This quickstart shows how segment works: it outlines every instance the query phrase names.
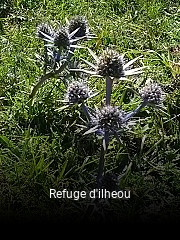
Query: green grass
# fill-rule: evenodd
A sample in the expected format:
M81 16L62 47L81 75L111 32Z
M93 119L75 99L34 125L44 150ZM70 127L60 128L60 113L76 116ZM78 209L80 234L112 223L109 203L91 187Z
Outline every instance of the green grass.
M72 0L68 1L56 0L48 1L44 0L34 1L17 0L5 1L0 4L0 130L0 215L5 216L13 214L20 216L24 214L52 216L56 213L62 216L85 212L87 208L86 203L61 200L62 202L49 200L49 188L67 188L73 190L88 190L94 188L100 152L100 141L92 136L85 136L77 132L76 123L80 123L78 107L64 110L60 112L56 110L63 105L59 102L64 96L65 88L60 80L54 79L47 82L39 91L35 98L33 106L29 106L29 96L32 86L36 84L43 72L43 65L36 60L35 54L43 54L43 45L35 36L37 25L42 22L49 22L56 26L60 20L64 25L65 19L75 15L83 15L87 18L92 31L99 37L85 44L98 54L103 49L109 46L114 47L119 51L126 54L126 58L131 59L142 54L144 64L149 66L148 70L132 83L118 83L114 86L112 98L115 105L121 105L124 110L129 111L139 104L139 97L134 94L147 78L151 78L164 86L164 90L168 93L164 104L165 108L164 112L151 108L146 108L138 115L142 119L130 132L123 136L122 143L112 140L106 158L106 170L117 174L120 178L119 187L123 189L131 189L133 198L128 202L111 201L110 210L117 220L122 217L129 218L137 214L151 216L152 212L157 215L161 212L177 214L180 200L180 132L179 125L180 103L179 67L174 67L173 62L178 63L179 55L172 52L170 48L179 45L179 16L178 1L162 0L115 0L99 1ZM91 86L100 91L99 95L90 103L98 106L104 97L104 80L90 82ZM80 50L75 56L90 59L86 51ZM146 211L154 203L155 211Z

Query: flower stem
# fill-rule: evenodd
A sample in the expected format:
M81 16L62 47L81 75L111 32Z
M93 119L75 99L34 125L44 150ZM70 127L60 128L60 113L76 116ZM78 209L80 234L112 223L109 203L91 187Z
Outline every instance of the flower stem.
M133 117L138 113L139 113L141 109L145 107L148 103L146 102L142 102L136 109L126 115L124 119L124 122L126 122Z
M81 105L81 106L84 113L89 121L91 120L91 118L90 114L88 110L88 108L84 103L83 101Z
M107 77L106 75L106 105L110 105L112 90L112 86L113 82L108 75Z
M46 74L47 68L47 61L48 59L47 48L48 47L44 46L44 74Z
M105 156L108 146L109 142L109 132L106 131L104 136L104 140L103 138L101 148L100 159L98 169L97 182L97 186L98 188L102 188L102 179L104 172ZM103 143L105 142L105 147Z

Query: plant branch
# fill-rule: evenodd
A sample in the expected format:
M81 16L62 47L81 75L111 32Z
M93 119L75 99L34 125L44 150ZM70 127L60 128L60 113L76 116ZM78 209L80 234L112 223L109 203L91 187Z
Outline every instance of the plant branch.
M124 122L126 122L133 117L138 113L139 113L141 109L145 107L148 103L146 102L142 102L136 109L126 115L124 119Z
M32 91L30 95L30 98L33 98L38 90L46 80L51 79L49 78L57 77L57 75L61 73L66 67L68 64L68 62L72 56L74 51L74 49L75 48L71 49L65 61L58 70L54 70L42 76L39 81L35 86Z

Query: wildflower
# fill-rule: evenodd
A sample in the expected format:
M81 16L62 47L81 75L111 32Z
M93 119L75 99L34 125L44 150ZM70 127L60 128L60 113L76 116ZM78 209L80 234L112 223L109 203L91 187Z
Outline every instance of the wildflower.
M52 48L56 48L57 46L59 50L64 49L69 49L81 48L81 47L76 45L77 41L81 39L82 38L75 37L75 34L78 32L79 28L75 29L73 32L69 33L66 28L60 27L56 32L52 30L52 27L47 25L41 25L38 27L37 34L38 36L43 39L46 43L45 47L46 46ZM74 42L75 44L75 45L73 44Z
M89 98L90 96L90 92L88 86L86 86L83 82L75 81L73 82L72 82L69 86L67 90L66 98L69 104L73 104L80 103Z
M144 87L141 89L139 93L144 102L146 102L150 104L154 104L156 105L162 102L163 98L163 93L161 87L156 83L150 83L148 84Z
M90 125L91 129L86 132L88 133L95 132L99 135L104 135L105 132L108 132L113 134L120 129L122 129L124 126L124 120L123 120L125 115L124 111L120 111L118 108L118 107L108 105L106 105L101 108L102 109L98 109L93 113L91 114L91 118ZM92 128L92 132L91 130Z
M123 68L123 57L116 52L116 51L106 49L103 53L99 58L97 62L97 74L105 77L108 76L117 78L124 77L125 75Z
M71 33L77 29L80 29L75 33L74 37L81 37L88 36L89 34L89 29L87 19L86 21L85 17L81 16L76 16L69 21L68 22L68 32Z
M88 49L90 53L96 62L96 64L90 63L89 61L82 59L85 63L89 65L93 70L79 69L71 69L71 71L77 71L84 72L93 76L102 77L110 77L111 79L118 78L124 78L127 76L142 73L142 70L146 67L140 67L132 69L128 69L139 57L136 58L126 63L124 63L124 55L121 55L117 52L113 50L107 48L107 49L103 51L102 55L98 57L89 49Z
M117 107L109 106L104 106L103 108L97 111L96 116L96 117L98 121L98 125L103 128L107 128L116 126L120 124L121 122L121 116L120 112Z
M64 28L60 28L56 33L54 37L54 45L58 47L60 49L61 47L66 49L67 48L70 46L70 40L67 32Z

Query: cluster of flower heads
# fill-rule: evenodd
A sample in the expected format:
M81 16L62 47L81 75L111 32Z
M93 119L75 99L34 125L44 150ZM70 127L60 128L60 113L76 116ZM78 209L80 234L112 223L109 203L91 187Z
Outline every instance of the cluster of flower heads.
M65 48L69 47L71 43L76 42L80 39L78 38L88 38L86 39L93 37L93 36L94 35L90 34L88 24L85 18L85 17L80 16L76 16L69 21L67 19L67 26L63 27L64 26L60 26L58 30L56 30L50 25L45 23L41 24L37 27L37 36L46 42L54 43L58 46L65 47ZM62 39L62 43L61 41Z
M130 119L134 117L144 107L148 105L159 105L163 100L164 94L161 88L157 83L149 82L138 92L142 100L139 106L132 111L127 113L116 106L111 106L111 96L114 79L126 79L126 77L142 73L146 66L138 67L133 68L133 65L141 56L135 58L127 62L124 59L124 55L114 50L108 48L104 50L100 56L98 56L88 48L86 47L96 63L81 59L88 65L88 69L82 69L80 68L70 61L73 53L76 48L81 48L81 46L77 45L78 41L84 39L90 39L94 37L89 30L88 24L85 18L81 16L77 16L68 21L66 27L60 26L58 30L54 30L53 27L47 24L41 24L37 29L37 36L44 41L45 47L46 55L55 61L56 64L59 63L66 67L66 64L63 65L63 61L67 64L70 75L73 76L72 72L84 73L96 77L102 77L106 79L106 104L102 104L101 108L97 109L91 109L87 104L87 100L94 95L84 80L77 81L72 81L67 88L65 96L65 101L68 105L66 106L78 104L81 105L83 111L86 116L88 121L85 127L87 131L83 134L95 133L103 138L102 145L104 150L101 154L98 177L97 175L98 186L107 187L107 182L111 181L114 188L117 180L115 176L103 175L104 154L108 147L109 143L109 137L113 135L119 140L119 136L129 124Z
M114 129L119 129L123 126L124 122L125 111L119 110L119 108L115 106L106 105L101 108L102 109L97 109L90 113L89 111L90 121L90 126L97 126L97 133L104 133L106 130L111 131ZM76 104L80 104L80 103L84 104L86 100L92 96L92 92L86 84L82 81L74 81L69 84L65 97L65 103L66 101L69 105ZM86 109L87 109L88 112L88 106Z
M69 21L67 19L67 26L63 27L64 26L59 26L58 30L54 29L50 24L44 23L40 24L37 28L37 34L36 32L37 37L44 41L45 46L47 50L47 54L50 59L49 63L50 62L59 62L67 57L69 53L73 54L74 53L74 49L81 47L77 44L79 40L86 39L88 40L95 37L90 33L88 24L85 18L85 17L80 16L76 16Z
M54 30L53 27L47 24L41 24L37 29L37 36L44 41L48 51L48 55L54 58L60 60L62 59L61 52L62 54L62 49L72 53L77 46L76 43L82 39L90 39L94 37L89 30L88 24L85 18L81 16L77 16L68 21L67 19L67 26L65 27L60 26L58 30ZM99 57L89 49L89 51L95 61L95 63L88 62L87 60L83 59L86 64L91 68L89 69L82 69L76 68L70 69L70 71L83 72L92 76L103 77L110 80L125 78L128 76L134 75L142 73L145 66L134 68L132 66L141 56L135 58L127 62L125 62L123 53L121 54L114 50L106 48ZM113 132L115 130L123 128L127 121L139 111L142 108L140 106L131 113L126 113L117 107L110 105L110 99L102 108L88 113L90 117L91 126L97 126L96 131L100 131L103 135L107 131ZM88 86L82 81L74 81L69 84L66 94L66 101L69 105L82 103L85 107L84 102L91 97L91 92ZM150 104L156 105L161 103L163 99L163 93L161 88L158 84L150 82L138 92L142 100L142 107ZM89 108L87 106L86 112L87 114ZM109 86L106 85L106 91ZM111 88L108 94L111 94Z
M100 108L93 111L89 112L90 120L89 118L90 123L89 126L94 128L94 132L95 132L99 135L103 135L107 131L112 134L116 131L120 130L125 127L130 119L141 110L141 108L147 105L159 105L163 100L164 93L161 88L157 83L150 82L144 86L139 92L139 94L142 100L141 104L133 111L129 113L119 109L118 107L109 105L105 105ZM87 85L82 81L75 81L70 83L66 93L66 101L69 104L75 104L84 103L87 99L91 97L92 92ZM88 111L88 106L86 110Z

